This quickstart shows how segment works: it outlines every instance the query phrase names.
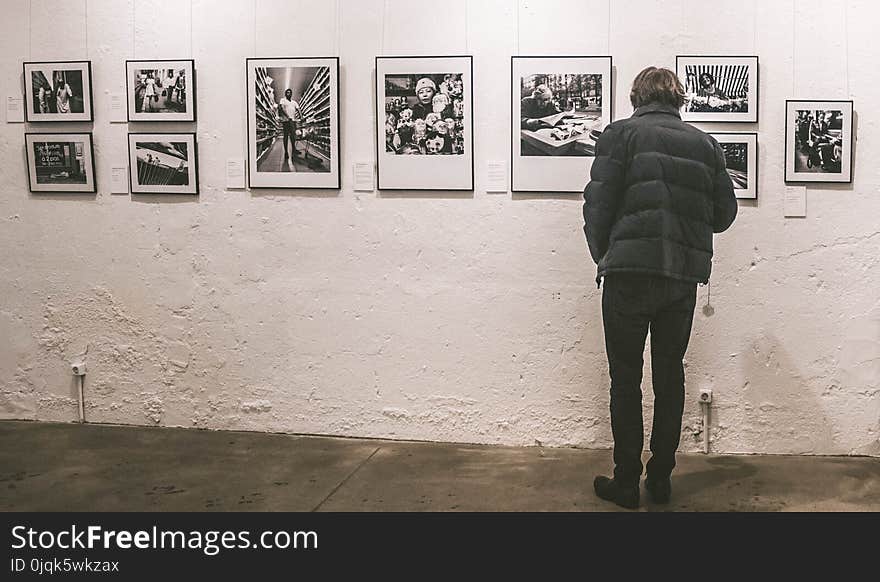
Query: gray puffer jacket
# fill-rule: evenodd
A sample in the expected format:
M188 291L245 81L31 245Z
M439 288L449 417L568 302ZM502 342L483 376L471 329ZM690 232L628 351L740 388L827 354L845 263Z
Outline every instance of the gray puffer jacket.
M713 234L726 230L733 222L738 210L731 180L726 170L723 150L714 138L682 121L676 108L660 104L650 104L637 109L632 117L610 124L598 139L596 156L591 171L591 180L584 190L584 230L591 255L598 266L597 281L609 273L624 272L654 274L682 280L703 283L709 280L713 250Z

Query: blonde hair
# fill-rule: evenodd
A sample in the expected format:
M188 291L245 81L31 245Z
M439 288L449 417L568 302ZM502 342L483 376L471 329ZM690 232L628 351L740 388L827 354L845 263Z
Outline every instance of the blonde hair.
M630 99L633 107L637 108L650 103L660 103L680 109L684 105L685 93L683 86L675 73L668 69L650 66L644 69L635 77L630 95Z

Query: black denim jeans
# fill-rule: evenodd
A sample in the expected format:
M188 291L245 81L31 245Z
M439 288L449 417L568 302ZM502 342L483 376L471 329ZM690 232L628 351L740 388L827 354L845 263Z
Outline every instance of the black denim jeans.
M675 453L679 445L684 399L684 376L683 361L691 331L696 300L696 284L659 276L636 274L611 274L604 277L602 300L603 322L611 382L611 416L614 445L614 479L625 486L638 485L642 471L643 428L641 383L646 336L650 328L653 389L655 398L653 424L650 443L651 457L646 468L648 479L667 479L675 465Z

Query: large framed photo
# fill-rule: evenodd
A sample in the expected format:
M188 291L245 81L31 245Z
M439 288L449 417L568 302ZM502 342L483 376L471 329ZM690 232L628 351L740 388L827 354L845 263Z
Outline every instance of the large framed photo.
M378 186L380 190L474 190L474 175L472 85L472 56L467 56L430 57L376 57L377 157Z
M25 113L27 122L64 121L93 121L91 66L90 61L69 61L65 62L23 62L23 73L25 89Z
M786 100L786 123L785 182L827 182L850 183L852 179L853 110L853 101L804 101Z
M339 57L321 58L271 58L247 59L248 185L254 188L315 188L340 189L339 122Z
M30 191L36 193L96 193L94 153L91 133L25 133L25 139Z
M544 57L514 56L511 60L512 125L512 190L516 192L582 192L589 179L590 166L596 153L596 141L612 118L612 60L610 56L552 56Z
M126 60L126 77L128 121L169 121L192 122L196 120L195 79L194 60L142 61Z
M181 194L194 195L198 194L198 171L196 133L129 133L129 164L130 190L132 194Z
M724 152L727 171L733 184L735 196L740 199L757 199L757 170L758 166L757 143L757 133L753 132L741 133L722 132L711 134L719 143Z
M757 56L677 56L676 61L676 70L685 90L685 103L682 113L682 120L690 122L735 122L756 123L758 119L759 66Z

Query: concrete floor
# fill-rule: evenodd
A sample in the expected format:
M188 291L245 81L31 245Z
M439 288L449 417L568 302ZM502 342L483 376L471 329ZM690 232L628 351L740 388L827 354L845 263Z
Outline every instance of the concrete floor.
M595 511L611 511L620 509L595 497L591 485L594 474L607 474L611 465L611 451L503 447L387 441L179 429L2 421L0 425L0 511ZM880 511L880 458L768 456L719 456L681 454L673 481L673 499L669 506L651 506L643 493L643 511Z

